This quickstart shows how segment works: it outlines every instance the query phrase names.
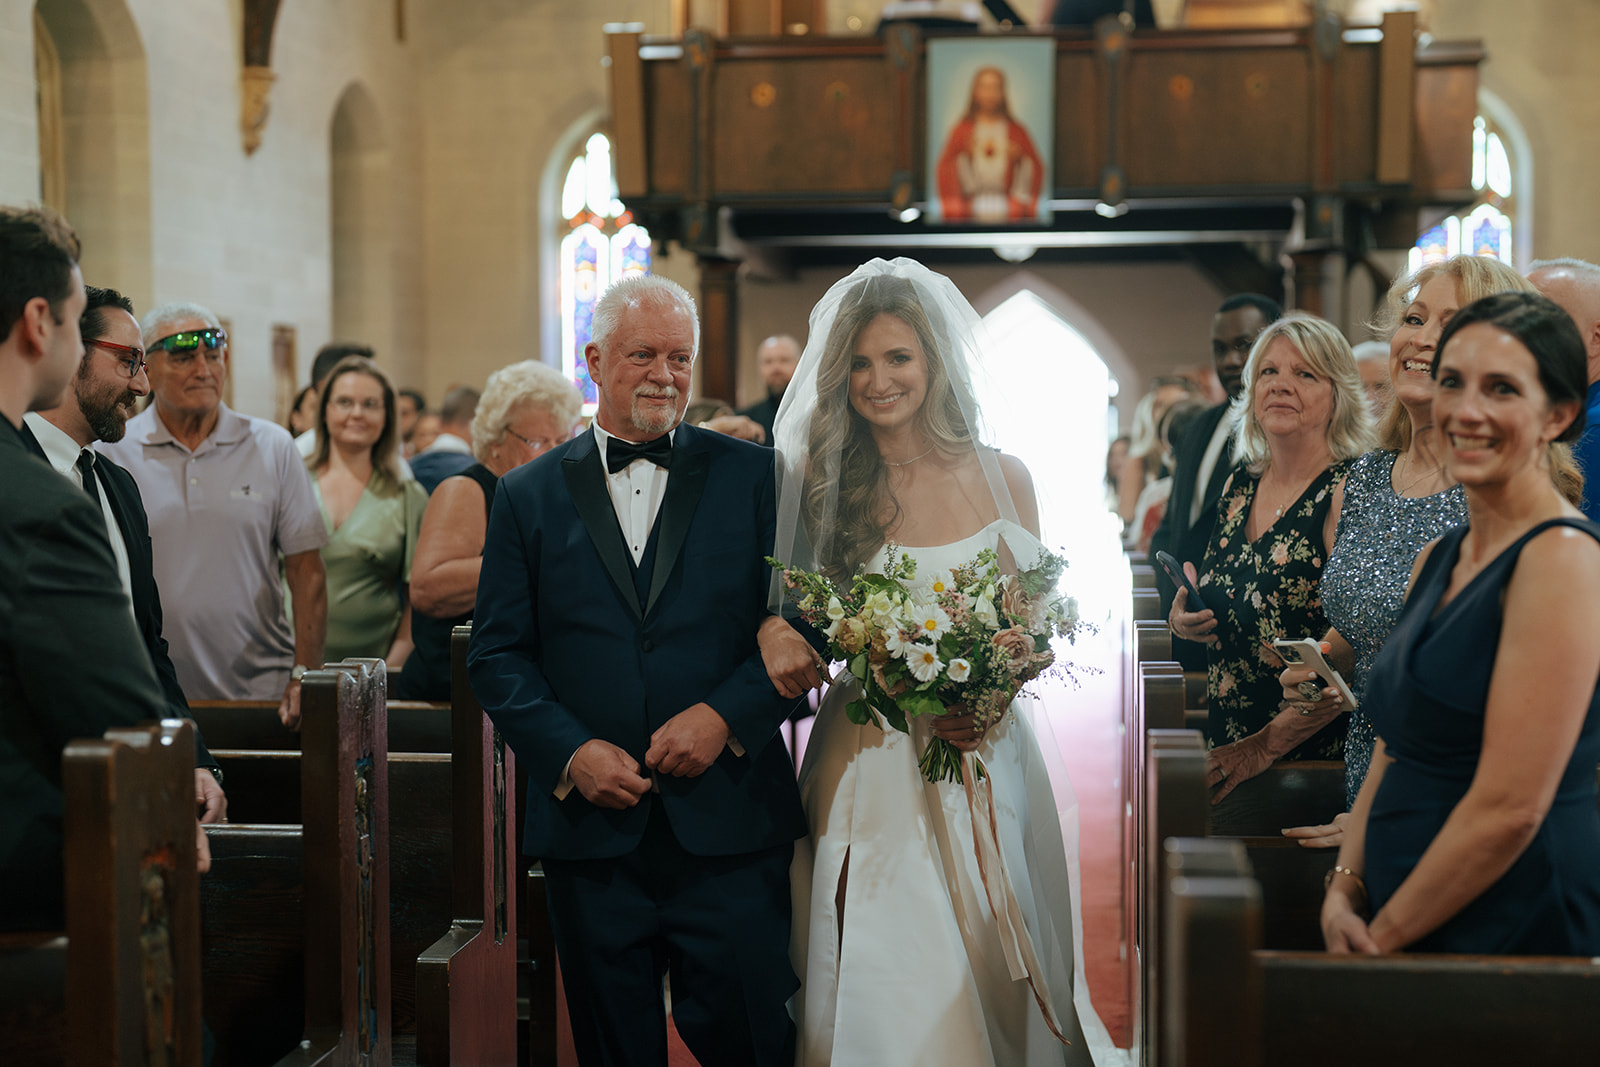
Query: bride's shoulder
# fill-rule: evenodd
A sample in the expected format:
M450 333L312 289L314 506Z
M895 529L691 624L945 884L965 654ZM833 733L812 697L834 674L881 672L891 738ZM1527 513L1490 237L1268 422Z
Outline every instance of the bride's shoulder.
M1027 467L1019 457L996 450L996 457L1000 471L1013 497L1017 496L1020 491L1029 496L1033 496L1033 479Z

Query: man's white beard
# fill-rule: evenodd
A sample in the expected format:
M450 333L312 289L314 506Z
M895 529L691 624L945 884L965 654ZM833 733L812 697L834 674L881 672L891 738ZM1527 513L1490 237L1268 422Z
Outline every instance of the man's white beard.
M643 408L639 402L641 393L635 392L633 399L630 420L638 431L645 434L658 435L670 430L679 422L680 414L675 403L671 409ZM679 397L679 392L675 388L652 395L659 397L666 396L676 401Z

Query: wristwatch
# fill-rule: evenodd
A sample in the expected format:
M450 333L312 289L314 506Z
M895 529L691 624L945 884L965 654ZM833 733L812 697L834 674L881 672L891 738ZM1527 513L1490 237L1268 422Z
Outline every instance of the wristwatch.
M224 781L224 773L220 766L210 765L202 768L210 773L215 780L218 786L222 786Z
M291 681L301 681L304 675L310 668L302 664L295 664L291 669Z

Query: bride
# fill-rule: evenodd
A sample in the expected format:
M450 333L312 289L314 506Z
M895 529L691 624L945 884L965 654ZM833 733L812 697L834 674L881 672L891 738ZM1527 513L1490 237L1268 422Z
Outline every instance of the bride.
M860 691L843 673L822 702L799 776L811 837L798 843L791 876L795 912L791 954L804 983L795 1003L802 1065L892 1064L1028 1065L1091 1064L1084 1024L1111 1058L1117 1057L1074 973L1076 931L1067 854L1045 758L1020 700L1003 720L985 729L959 707L931 721L913 718L910 734L851 723L843 709ZM872 261L835 285L812 313L810 340L778 415L775 434L785 470L778 512L777 558L846 584L859 567L881 569L889 543L914 557L921 580L972 561L983 548L995 549L1008 568L1031 565L1039 552L1037 503L1023 463L983 445L974 392L981 324L950 280L906 259ZM934 734L966 752L966 784L924 781L918 757ZM796 691L815 676L815 663L785 669L768 660L775 679ZM981 758L988 775L979 782L971 757Z

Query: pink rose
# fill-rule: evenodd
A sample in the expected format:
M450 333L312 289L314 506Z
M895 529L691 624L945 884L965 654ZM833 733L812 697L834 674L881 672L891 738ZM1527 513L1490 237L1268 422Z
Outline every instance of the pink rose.
M996 632L991 639L1001 654L1009 660L1009 669L1013 672L1020 672L1026 668L1034 652L1034 640L1027 631L1016 625Z
M1045 605L1042 597L1031 597L1023 587L1021 582L1014 578L1005 584L1001 599L1001 607L1005 614L1025 625L1030 632L1044 630Z

